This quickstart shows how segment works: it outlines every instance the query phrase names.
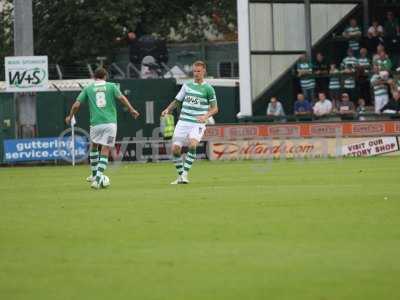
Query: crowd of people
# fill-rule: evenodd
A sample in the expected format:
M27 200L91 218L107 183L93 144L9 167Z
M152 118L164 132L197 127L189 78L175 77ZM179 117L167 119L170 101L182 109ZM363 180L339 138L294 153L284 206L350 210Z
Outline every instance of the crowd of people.
M304 53L297 62L296 73L301 91L298 95L293 109L295 116L312 115L318 118L328 115L335 114L346 116L362 115L370 111L376 114L398 114L400 110L399 100L400 96L400 66L392 59L400 54L400 25L393 12L387 11L385 22L381 25L378 20L374 19L365 36L356 19L352 18L343 32L341 39L346 41L347 49L346 56L336 62L328 62L322 52L315 54L315 58L312 62ZM282 103L274 96L268 105L267 116L284 116L285 114Z

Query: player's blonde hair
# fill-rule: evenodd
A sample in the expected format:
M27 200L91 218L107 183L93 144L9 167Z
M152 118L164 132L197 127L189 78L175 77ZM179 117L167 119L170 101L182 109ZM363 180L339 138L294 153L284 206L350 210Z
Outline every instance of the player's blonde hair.
M195 61L193 64L193 66L200 66L204 68L205 69L206 69L206 65L204 61L198 60L199 61Z

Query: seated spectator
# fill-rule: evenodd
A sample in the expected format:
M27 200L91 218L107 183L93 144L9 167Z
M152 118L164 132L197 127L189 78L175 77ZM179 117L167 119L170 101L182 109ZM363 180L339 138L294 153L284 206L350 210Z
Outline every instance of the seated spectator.
M373 69L373 76L372 76L370 81L374 91L374 99L375 113L379 114L381 111L382 107L383 107L388 103L389 99L388 85L387 85L389 77L387 73L387 71L380 72L378 66L374 64Z
M337 107L337 110L338 114L343 115L353 115L354 113L354 106L353 102L351 102L348 94L347 93L343 93L340 101Z
M329 70L330 77L329 86L330 96L333 102L334 107L336 107L336 102L337 104L340 98L341 88L340 71L337 69L335 64L331 64L330 67L330 72Z
M400 27L398 21L395 17L393 13L394 12L388 11L386 17L386 21L384 26L385 36L385 44L388 46L389 50L392 49L398 45L398 39L400 35Z
M381 108L380 112L386 114L398 114L400 111L400 93L397 91L393 93L393 97L386 105Z
M377 56L373 63L378 66L380 71L386 71L391 72L393 66L391 60L388 55L387 55L385 50L380 50L380 51Z
M313 76L313 67L311 63L307 60L307 56L305 54L301 55L299 60L297 64L297 72L298 76L300 79L300 85L302 89L302 91L306 98L310 100L310 101L314 101L315 86L316 84L315 79Z
M329 65L322 53L318 52L316 55L316 57L314 69L314 74L320 76L316 78L316 85L317 91L322 91L326 92L328 88L328 78L325 76L329 74Z
M359 40L362 36L362 32L360 28L357 23L357 19L352 18L350 21L350 25L344 30L343 35L345 38L349 39L349 48L350 48L355 52L353 53L358 53L360 47Z
M310 115L312 112L312 107L309 101L305 99L304 95L300 93L297 95L297 99L295 103L294 104L294 114L297 116L303 116Z
M276 97L272 97L270 100L270 102L268 105L267 112L267 116L277 117L281 116L285 116L285 113L282 105L280 101L278 101Z
M359 98L358 101L358 105L356 111L358 118L358 119L362 121L366 119L365 118L363 115L367 112L365 99L361 98Z
M326 97L325 93L321 92L318 95L318 99L320 100L316 102L313 108L314 115L318 117L323 117L329 115L332 111L332 104L330 100L326 99Z
M356 99L357 96L356 89L355 73L357 66L358 62L357 58L353 55L353 50L349 48L347 52L347 57L344 58L341 64L344 81L343 87L345 91L349 95L351 99L350 100Z

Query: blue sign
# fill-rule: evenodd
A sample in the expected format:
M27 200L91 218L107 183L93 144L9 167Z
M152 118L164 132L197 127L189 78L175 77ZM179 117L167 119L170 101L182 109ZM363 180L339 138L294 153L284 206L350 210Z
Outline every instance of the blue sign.
M50 138L18 139L8 140L4 140L4 162L16 162L39 161L59 160L72 161L72 152L73 144L70 136L61 138L57 137L52 137ZM78 136L75 139L75 157L77 161L87 158L88 152L88 142L86 137Z

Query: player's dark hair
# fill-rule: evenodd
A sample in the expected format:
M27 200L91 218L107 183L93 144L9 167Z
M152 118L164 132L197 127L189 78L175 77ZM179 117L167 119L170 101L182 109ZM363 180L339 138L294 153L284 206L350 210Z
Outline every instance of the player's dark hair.
M94 73L94 78L97 79L105 79L107 76L107 72L105 68L101 67L100 67L96 69Z

